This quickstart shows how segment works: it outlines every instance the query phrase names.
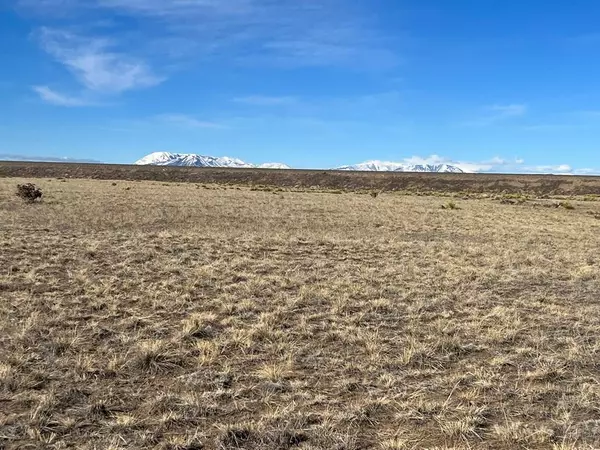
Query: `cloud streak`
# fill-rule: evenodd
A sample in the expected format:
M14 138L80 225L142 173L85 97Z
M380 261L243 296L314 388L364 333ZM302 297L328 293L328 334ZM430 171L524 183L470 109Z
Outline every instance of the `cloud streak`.
M192 16L209 15L217 14L222 15L238 15L242 13L249 13L254 11L256 2L249 0L230 0L226 1L218 0L172 0L168 1L162 0L97 0L96 5L100 7L111 9L115 9L164 18L173 18L180 19Z
M250 96L233 98L233 102L237 103L255 106L281 106L292 105L296 104L299 100L295 97L287 96L279 96L281 97L273 96L254 95Z
M91 159L82 159L66 157L46 156L33 156L20 154L0 153L0 160L5 161L13 161L36 162L59 162L82 163L101 163L100 161Z
M113 50L115 43L108 39L97 37L86 37L75 34L68 31L44 27L39 30L38 39L43 49L57 61L65 66L87 90L108 94L117 94L125 91L150 87L161 83L164 79L154 74L145 62L125 54Z
M199 120L191 116L183 114L165 114L157 116L157 119L164 122L188 128L207 129L220 129L227 128L223 125L215 122Z
M509 105L492 105L489 109L495 112L498 118L502 119L503 118L518 117L522 116L526 114L528 109L527 105L523 104L511 104Z
M68 12L82 21L96 13L107 13L134 19L141 24L137 31L136 43L148 50L158 50L163 57L195 59L199 56L222 60L235 64L266 64L289 67L322 66L347 66L359 69L388 68L397 64L400 60L389 48L388 37L383 35L377 26L376 19L365 14L359 4L351 5L341 0L302 1L290 0L92 0L85 2L70 0L20 0L18 3L23 11L47 18ZM120 67L140 79L155 79L141 63L107 51L105 41L92 42L93 54L107 56L94 63ZM117 28L112 29L113 35L126 34L130 41L133 34L130 29ZM77 64L76 71L86 70ZM177 43L176 50L168 43Z
M32 86L32 90L45 102L53 105L67 107L72 107L95 106L96 104L86 99L62 94L54 90L47 86Z
M500 104L496 104L484 108L484 112L480 117L463 123L463 126L474 127L482 127L491 126L512 119L523 117L528 113L528 105L524 104L508 104L504 105Z

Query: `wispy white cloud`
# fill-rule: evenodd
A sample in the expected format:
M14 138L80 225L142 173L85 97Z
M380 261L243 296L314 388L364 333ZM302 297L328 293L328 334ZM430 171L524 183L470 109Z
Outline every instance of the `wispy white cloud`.
M279 106L292 105L298 103L298 99L296 97L288 96L273 96L255 95L250 96L242 97L237 97L233 99L234 102L256 106Z
M565 164L558 165L542 165L532 166L528 169L537 173L559 173L559 174L563 173L567 174L573 172L573 168L569 165Z
M161 57L196 59L200 56L225 60L230 63L290 66L349 66L359 69L386 68L396 65L400 59L390 48L389 37L382 34L375 18L364 13L360 4L349 5L343 0L300 1L291 0L90 0L85 2L73 0L16 0L23 11L47 18L68 13L78 18L78 26L94 11L115 13L122 17L129 17L148 27L141 26L134 32L117 28L111 29L111 36L116 39L125 32L129 42L135 33L135 44L149 51L159 50ZM139 64L128 59L119 64L130 66Z
M157 116L158 120L165 122L188 128L197 128L214 129L218 129L227 128L223 125L215 122L208 121L204 121L200 120L188 115L182 114L164 114Z
M54 90L47 86L32 86L32 90L37 93L42 100L47 103L59 106L70 107L74 107L93 106L97 104L83 98L62 94Z
M581 127L581 125L562 123L541 123L537 124L533 124L524 126L521 128L526 131L539 132L554 132L561 131L570 130Z
M590 109L577 110L567 111L554 115L552 122L546 122L532 123L524 125L520 128L526 131L539 132L556 132L577 130L592 129L596 128L600 119L600 110Z
M116 44L109 39L98 37L86 37L74 34L68 31L44 27L39 30L38 37L42 48L73 73L80 83L89 90L105 93L118 93L130 90L150 87L161 83L163 79L153 73L149 66L143 61L131 56L112 50Z
M96 4L101 7L114 9L118 9L160 17L175 17L179 19L188 17L191 15L206 15L211 14L234 15L253 12L256 2L252 0L172 0L168 1L162 0L97 0Z
M498 104L490 107L489 109L497 113L498 118L519 117L525 115L527 112L528 108L526 104L520 104L498 105Z
M91 159L83 159L67 157L47 156L36 156L20 154L0 153L0 160L5 161L16 161L39 162L61 162L84 163L100 163L100 161Z
M231 99L236 103L259 107L286 107L286 120L300 119L304 120L310 119L322 123L328 121L332 126L337 124L341 121L347 122L349 121L367 123L376 118L383 124L394 123L396 127L406 117L401 117L401 109L405 106L401 92L395 90L366 94L350 95L341 97L335 96L280 96L254 95L238 97Z
M528 111L528 105L524 104L497 104L485 107L481 114L479 117L467 121L462 124L463 126L478 127L482 127L489 126L503 122L510 119L520 118L526 115Z
M600 175L600 170L596 169L588 168L579 168L581 169L576 169L574 170L574 174L579 175Z

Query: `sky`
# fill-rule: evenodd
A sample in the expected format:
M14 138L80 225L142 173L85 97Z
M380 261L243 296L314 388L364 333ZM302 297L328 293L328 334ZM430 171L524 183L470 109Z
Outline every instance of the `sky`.
M0 0L0 159L94 160L111 163L132 163L150 152L161 151L235 157L251 163L280 162L299 168L328 168L370 160L421 163L453 163L473 172L600 173L600 3L595 0L546 1L529 0Z

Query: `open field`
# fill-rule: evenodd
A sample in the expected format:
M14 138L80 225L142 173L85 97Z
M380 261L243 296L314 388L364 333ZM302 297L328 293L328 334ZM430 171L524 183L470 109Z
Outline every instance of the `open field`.
M207 184L262 186L322 190L339 189L349 191L363 190L421 192L484 193L527 193L542 196L600 194L600 177L584 176L513 175L495 174L408 173L380 172L353 172L309 170L230 169L210 168L146 166L90 164L37 163L23 162L0 162L0 177L19 177L84 179L177 182L185 182Z
M387 193L378 195L252 190L248 187L145 182L55 179L45 174L43 179L0 178L0 446L9 449L262 449L269 450L450 449L600 449L600 251L600 201L572 201L555 208L552 200L519 198L519 204L502 204L499 200L476 198L469 200ZM34 181L46 192L42 203L26 205L14 195L15 186L25 181Z

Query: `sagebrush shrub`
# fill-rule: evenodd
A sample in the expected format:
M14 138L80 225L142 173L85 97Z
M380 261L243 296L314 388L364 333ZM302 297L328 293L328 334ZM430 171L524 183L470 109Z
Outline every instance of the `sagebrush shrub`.
M16 195L23 200L28 203L33 203L39 200L41 200L43 195L42 190L32 183L25 183L27 184L18 185Z

